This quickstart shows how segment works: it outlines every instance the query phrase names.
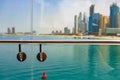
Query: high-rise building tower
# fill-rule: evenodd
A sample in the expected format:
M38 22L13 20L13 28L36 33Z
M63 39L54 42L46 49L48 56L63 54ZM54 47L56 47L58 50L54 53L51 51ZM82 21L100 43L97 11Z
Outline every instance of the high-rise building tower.
M12 34L15 34L15 27L12 27Z
M117 28L117 15L120 11L120 10L116 3L113 3L110 7L110 28Z
M92 16L93 20L92 18L92 33L96 35L98 35L99 30L100 26L100 13L94 13Z
M7 31L8 34L12 33L11 32L10 28L8 28Z
M82 20L82 13L80 11L78 19L78 31L80 31L81 24Z
M92 30L93 26L92 28L93 23L92 25L93 20L93 16L91 16L93 15L89 16L89 22L88 26L89 24L88 29L88 33L91 34L92 32Z
M90 17L93 13L94 15L94 6L96 5L92 4L90 7Z
M77 34L83 33L83 34L89 30L87 30L88 28L88 20L86 14L84 13L83 17L81 12L79 13L78 22L78 28L76 28L77 32Z
M117 14L117 28L120 28L120 12L118 13Z
M104 34L105 30L105 29L109 27L109 23L110 19L109 21L109 16L107 16L100 14L100 20L99 24L100 28L99 26L99 31L100 35Z
M91 34L93 29L92 25L94 24L92 24L93 20L94 10L95 5L93 3L90 7L89 14L90 12L89 16L90 14L89 18L88 31L89 34Z
M85 31L88 31L88 19L86 15L86 13L84 13L83 18L84 25L85 29Z
M87 17L85 11L83 17L83 22L87 22Z
M78 19L80 22L82 19L82 13L80 11Z
M76 14L74 17L74 34L77 34L78 26L78 18Z

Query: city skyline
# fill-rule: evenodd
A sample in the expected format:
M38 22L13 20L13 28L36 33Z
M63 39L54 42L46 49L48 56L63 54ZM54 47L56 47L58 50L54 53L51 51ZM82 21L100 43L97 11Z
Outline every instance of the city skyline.
M34 9L33 7L34 13L33 12L34 20L34 28L32 28L38 32L36 33L51 33L51 32L53 29L58 30L63 30L65 26L69 26L67 27L71 29L74 27L74 15L78 15L81 11L83 13L85 12L89 18L89 8L91 4L93 4L94 3L90 0L33 0L34 4ZM0 18L1 16L0 23L0 32L6 32L6 29L9 27L14 26L16 27L16 31L21 32L30 32L30 11L31 9L30 4L30 0L1 0L0 3ZM94 0L95 6L95 12L98 13L96 12L109 16L110 14L110 5L113 5L111 4L117 0L106 0L102 1L100 0ZM119 3L120 1L118 1L118 5L119 7ZM24 28L26 29L23 29Z

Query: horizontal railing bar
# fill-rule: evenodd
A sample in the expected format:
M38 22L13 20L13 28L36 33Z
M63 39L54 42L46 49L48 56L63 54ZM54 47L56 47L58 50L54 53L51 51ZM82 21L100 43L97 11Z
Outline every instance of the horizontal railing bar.
M0 40L0 43L71 43L69 44L74 43L95 43L100 44L98 43L102 44L100 43L111 44L120 44L120 40Z

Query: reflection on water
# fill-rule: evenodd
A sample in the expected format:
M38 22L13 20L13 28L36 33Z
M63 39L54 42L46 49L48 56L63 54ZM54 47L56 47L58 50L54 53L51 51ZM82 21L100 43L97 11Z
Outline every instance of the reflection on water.
M119 76L120 72L120 46L118 45L91 45L71 44L43 44L43 51L46 52L47 56L48 57L46 61L41 63L36 58L36 56L39 50L39 44L22 44L22 50L26 53L27 57L27 59L23 62L22 63L17 60L16 57L16 56L18 52L18 44L0 44L0 80L40 80L43 71L46 71L47 75L47 79L45 80L119 80L120 78ZM31 53L31 47L31 46L35 46L32 49L33 49L33 53Z
M88 54L89 58L89 74L91 75L90 78L92 80L100 80L98 79L103 80L105 79L108 80L112 77L108 75L110 74L108 74L110 70L111 71L113 69L107 62L107 61L109 54L108 46L106 45L92 45L90 46L89 47L89 56Z
M115 76L114 79L116 80L120 79L120 75L119 77L120 71L120 46L117 46L113 45L115 46L110 46L110 51L109 64L114 68L110 73L110 75L114 75Z
M89 45L74 45L73 51L74 50L73 54L74 58L73 60L75 65L76 65L80 68L77 70L76 68L77 73L78 72L76 77L79 76L80 76L80 77L76 79L81 80L85 79L85 80L89 79L88 74L88 66L89 68L88 63L88 51ZM85 76L86 76L86 77L85 78Z

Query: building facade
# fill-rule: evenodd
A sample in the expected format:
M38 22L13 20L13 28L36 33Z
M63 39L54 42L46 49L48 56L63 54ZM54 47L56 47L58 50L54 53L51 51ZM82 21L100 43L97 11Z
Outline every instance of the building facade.
M82 18L82 13L80 11L78 19L78 33L81 29L80 30Z
M105 30L105 29L109 27L110 21L109 16L105 16L101 14L100 17L100 27L99 28L100 32L99 30L100 35L104 34Z
M78 30L78 16L76 14L74 17L74 34L77 34Z
M94 15L94 6L96 5L92 4L90 7L90 12L89 10L90 13L90 17L93 13Z
M15 27L12 27L12 34L15 34Z
M95 5L93 3L90 7L89 11L90 15L89 13L90 16L89 17L88 30L88 34L92 34L92 29L93 29L92 25L93 19L94 9Z
M64 34L70 34L70 29L67 28L69 27L65 27L64 30Z
M9 27L7 30L8 35L9 34L11 34L11 31Z
M93 17L92 22L92 34L98 35L99 30L100 26L100 14L99 13L95 13L91 16Z
M120 11L120 8L116 5L118 4L114 3L110 6L110 28L117 28L117 15Z
M105 34L108 35L113 36L111 35L118 36L116 35L120 34L120 28L106 28L105 30Z
M84 24L84 28L85 30L83 31L88 32L88 16L87 18L86 13L84 13L83 20Z
M93 17L91 16L93 15L89 16L89 22L88 26L89 24L88 29L88 34L92 34L92 23Z
M118 13L117 14L117 28L120 28L120 12Z
M92 14L89 18L89 34L93 34L98 35L99 30L100 26L100 14L99 13L96 13Z
M96 35L100 35L104 34L106 28L109 27L110 21L109 16L105 16L99 13L94 13L93 9L94 11L94 5L91 5L90 8L90 13L88 27L88 34Z
M78 18L78 25L77 34L83 33L84 34L87 30L88 32L88 21L87 17L85 13L82 15L81 11ZM83 17L82 18L82 16L83 16Z

